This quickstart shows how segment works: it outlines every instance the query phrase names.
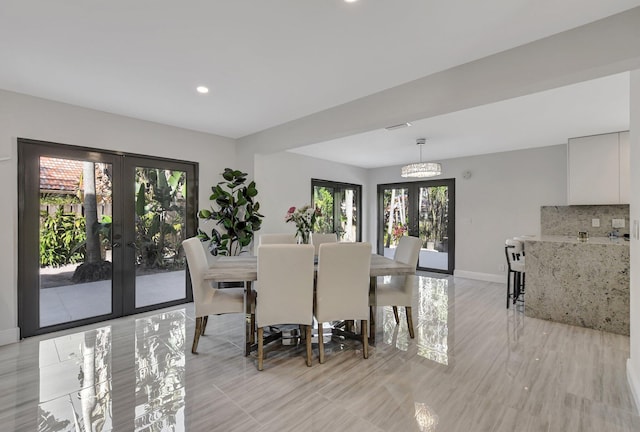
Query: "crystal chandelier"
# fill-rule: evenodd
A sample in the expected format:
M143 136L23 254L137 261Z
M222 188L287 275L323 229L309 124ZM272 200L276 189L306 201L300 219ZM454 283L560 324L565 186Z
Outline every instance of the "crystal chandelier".
M426 162L422 162L422 147L426 142L426 138L418 138L416 142L420 149L420 163L413 163L402 167L401 174L402 177L415 177L420 178L437 176L441 174L442 168L440 163Z

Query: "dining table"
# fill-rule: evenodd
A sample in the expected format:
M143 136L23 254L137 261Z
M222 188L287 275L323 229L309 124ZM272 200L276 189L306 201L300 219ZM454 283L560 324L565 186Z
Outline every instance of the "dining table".
M245 291L245 356L250 355L253 345L251 336L253 331L252 316L253 282L257 282L257 256L244 255L239 256L219 256L209 265L209 269L205 273L204 278L216 283L223 282L243 282ZM375 345L376 323L376 296L377 278L381 276L389 276L415 274L416 268L411 266L377 254L372 254L370 266L370 305L374 308L369 321L369 345ZM317 262L314 269L317 273Z

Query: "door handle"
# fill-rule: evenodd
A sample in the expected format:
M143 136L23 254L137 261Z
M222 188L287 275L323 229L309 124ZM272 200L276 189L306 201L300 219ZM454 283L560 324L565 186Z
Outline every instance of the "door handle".
M115 242L111 244L112 248L120 247L122 245L118 242Z

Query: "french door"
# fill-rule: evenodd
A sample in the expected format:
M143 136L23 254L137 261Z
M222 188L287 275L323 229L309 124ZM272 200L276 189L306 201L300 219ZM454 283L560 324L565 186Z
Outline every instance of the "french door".
M196 234L197 163L126 154L23 139L18 139L19 165L19 322L21 338L191 301L192 296L185 270L185 258L180 246L182 240Z
M388 257L393 257L396 246L402 236L409 235L418 237L423 241L417 269L452 274L455 267L455 179L442 179L425 181L378 185L378 252Z

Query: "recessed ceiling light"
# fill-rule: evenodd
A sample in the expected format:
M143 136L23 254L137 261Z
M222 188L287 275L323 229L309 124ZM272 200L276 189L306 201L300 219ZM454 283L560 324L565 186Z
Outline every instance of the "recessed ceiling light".
M198 86L196 89L198 93L205 94L209 92L209 89L207 87L203 86Z
M385 127L386 130L390 131L403 128L412 126L412 124L408 122L406 122L404 123L398 124Z
M359 1L357 0L343 0L347 3L353 3Z

